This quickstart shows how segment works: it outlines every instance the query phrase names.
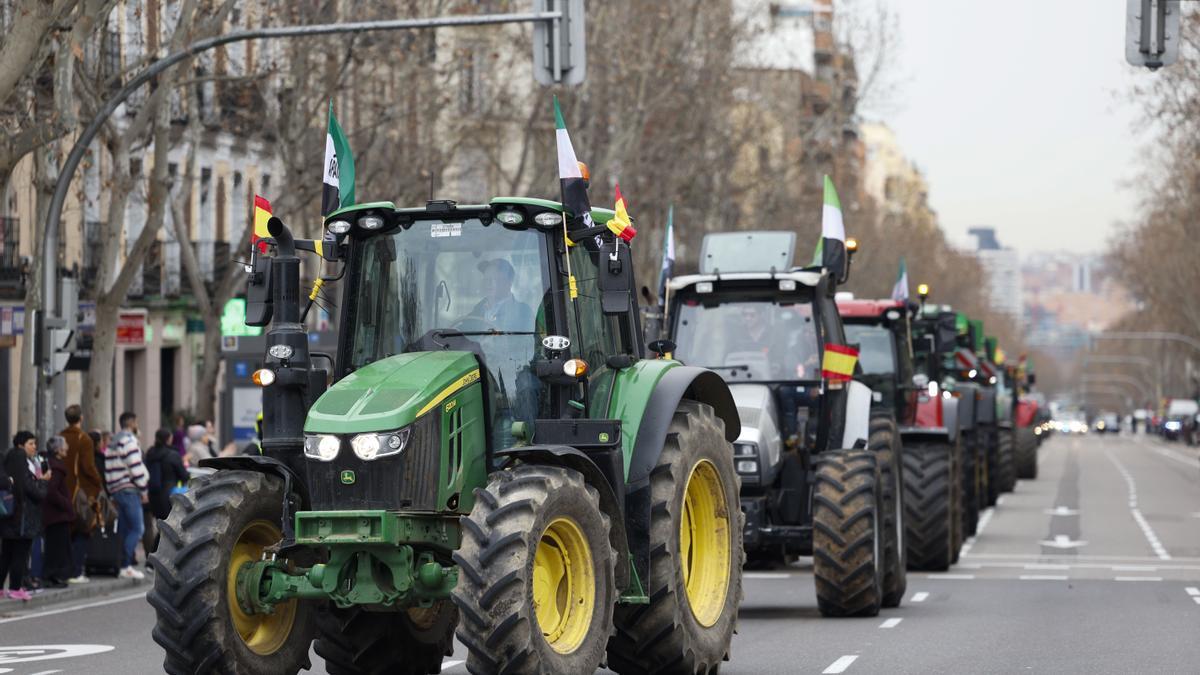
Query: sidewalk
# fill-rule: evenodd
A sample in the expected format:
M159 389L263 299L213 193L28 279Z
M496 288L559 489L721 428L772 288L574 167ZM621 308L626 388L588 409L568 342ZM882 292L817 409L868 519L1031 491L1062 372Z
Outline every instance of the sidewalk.
M143 580L121 579L109 576L92 576L90 582L85 584L74 584L62 589L47 589L36 591L32 600L24 602L18 600L0 599L0 616L9 615L16 612L68 602L114 594L140 588L147 591L154 577L147 573L147 578Z

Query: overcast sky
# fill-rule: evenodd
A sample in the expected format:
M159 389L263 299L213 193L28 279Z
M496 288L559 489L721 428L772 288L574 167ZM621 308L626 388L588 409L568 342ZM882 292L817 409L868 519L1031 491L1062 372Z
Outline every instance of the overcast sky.
M1138 199L1126 184L1136 173L1136 154L1143 139L1131 132L1136 111L1125 95L1134 77L1154 77L1147 71L1135 71L1124 63L1125 0L887 0L898 15L902 36L893 67L896 98L877 115L894 128L905 152L925 171L931 187L931 201L948 233L955 242L968 243L966 229L976 225L996 226L1001 243L1025 251L1062 249L1101 251L1117 220L1130 220Z

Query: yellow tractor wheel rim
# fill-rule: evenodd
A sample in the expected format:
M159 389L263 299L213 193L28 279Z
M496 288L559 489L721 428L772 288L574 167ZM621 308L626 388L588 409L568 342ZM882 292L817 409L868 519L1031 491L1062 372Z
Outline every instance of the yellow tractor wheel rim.
M694 617L701 626L710 627L719 619L726 603L731 560L729 516L724 487L716 468L709 460L701 460L692 469L686 485L680 527L679 551L686 594Z
M237 572L244 563L261 561L264 548L278 543L282 537L279 527L267 521L257 520L247 525L238 536L229 561L227 579L227 603L234 627L243 642L254 653L263 656L271 655L280 649L291 634L297 611L297 600L277 604L272 614L246 614L237 602Z
M554 651L561 654L571 654L582 644L588 633L594 609L596 590L596 583L589 544L578 525L570 518L562 517L554 520L546 527L537 545L533 567L532 600L537 621L545 640Z

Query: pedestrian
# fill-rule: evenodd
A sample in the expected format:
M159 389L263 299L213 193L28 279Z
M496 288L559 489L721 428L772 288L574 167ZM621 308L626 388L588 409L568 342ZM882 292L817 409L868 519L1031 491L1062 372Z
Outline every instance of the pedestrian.
M188 428L188 450L186 458L189 466L198 466L201 460L216 456L216 454L208 441L205 427L197 424Z
M164 520L168 517L171 507L170 497L172 493L186 485L188 478L187 470L171 443L171 430L161 429L155 433L155 444L147 451L145 461L149 476L149 510L152 521L147 524L146 531L150 532L156 529L152 525L153 520ZM147 545L147 538L143 536L143 543L148 552L154 550L154 539L150 539Z
M66 441L68 449L65 460L67 483L75 516L70 526L71 572L68 582L76 584L89 582L85 572L87 551L95 522L96 504L103 486L96 459L98 453L103 467L103 456L98 445L100 438L98 432L84 433L82 429L82 408L77 404L72 404L63 412L68 426L59 433Z
M44 535L43 588L66 588L72 569L70 527L75 515L68 485L68 468L66 462L68 454L68 444L62 436L52 436L47 443L49 471L50 478L47 485L47 494L41 505Z
M137 544L144 531L143 506L149 502L147 489L149 480L137 437L138 423L136 414L124 411L119 418L120 430L115 434L106 450L105 459L105 474L107 489L117 506L118 516L117 532L121 535L123 549L119 577L129 579L144 579L144 574L134 567Z
M181 457L187 455L187 431L186 418L181 414L176 416L175 421L175 428L172 437L172 445Z
M6 453L3 464L5 472L11 479L14 498L14 511L11 516L0 521L0 590L4 587L7 578L7 590L2 590L2 596L27 602L33 597L24 586L33 539L41 534L41 503L46 495L47 489L46 485L52 476L47 472L38 478L37 441L30 431L19 431L13 438L13 447Z

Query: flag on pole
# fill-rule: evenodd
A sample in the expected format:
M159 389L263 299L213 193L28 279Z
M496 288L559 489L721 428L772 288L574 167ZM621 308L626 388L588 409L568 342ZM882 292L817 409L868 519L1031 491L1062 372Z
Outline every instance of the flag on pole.
M338 209L355 203L355 170L353 157L347 140L334 115L332 99L328 111L328 122L323 172L322 215L326 215Z
M665 306L666 286L673 273L675 258L675 247L673 235L673 204L668 207L667 223L664 237L663 252L658 291L658 300L660 307Z
M824 202L822 214L822 240L819 245L822 266L832 271L837 280L841 280L845 277L847 270L847 258L845 243L845 231L842 211L838 195L831 178L827 174L824 178Z
M268 229L268 222L272 214L272 209L269 201L265 198L257 194L254 196L253 219L253 228L251 238L252 247L257 248L260 253L265 253L267 249L267 241L262 241L270 237Z
M892 289L891 298L896 301L907 302L909 298L909 294L908 290L909 284L905 258L901 257L897 279Z
M607 226L617 237L627 242L631 241L637 234L636 229L632 226L630 218L627 211L626 203L620 190L619 183L615 183L615 214L613 218L608 221Z
M554 96L554 108L556 128L556 141L562 201L566 217L573 222L582 222L582 228L591 228L593 223L586 182L571 142L557 97Z
M859 354L858 350L848 346L832 344L826 344L822 364L822 377L828 380L836 382L847 382L852 379Z

